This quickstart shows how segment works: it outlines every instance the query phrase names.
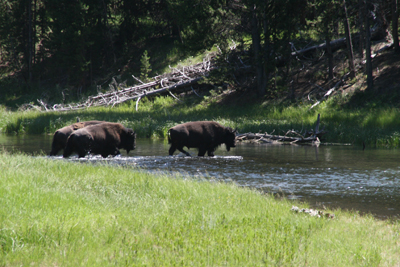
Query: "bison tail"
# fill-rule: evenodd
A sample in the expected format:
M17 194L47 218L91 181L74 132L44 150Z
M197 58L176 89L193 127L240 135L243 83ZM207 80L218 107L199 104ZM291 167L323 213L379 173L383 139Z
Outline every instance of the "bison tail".
M61 143L60 136L58 131L56 131L53 137L53 139L51 147L50 156L55 156L58 152L62 148L60 144Z
M167 133L168 139L168 144L171 144L172 140L171 142L170 131L169 129Z
M56 144L54 140L53 140L50 153L50 156L54 156L58 153L58 149L56 148Z

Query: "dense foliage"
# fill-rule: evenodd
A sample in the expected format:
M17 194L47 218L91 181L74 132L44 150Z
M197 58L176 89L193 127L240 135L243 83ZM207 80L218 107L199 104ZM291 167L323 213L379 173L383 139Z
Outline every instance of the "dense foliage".
M343 26L348 24L351 32L362 31L365 25L377 25L384 36L388 35L390 23L394 25L393 36L397 40L398 25L397 0L350 0L346 1L332 0L317 1L311 0L279 1L243 0L159 0L155 1L141 0L132 1L110 0L5 0L0 2L0 92L6 99L19 96L36 89L41 92L48 90L65 96L65 88L73 88L74 93L82 94L90 87L94 88L106 79L130 69L131 73L140 76L141 57L146 50L155 65L162 57L153 57L160 45L173 44L176 53L193 53L207 49L216 44L223 50L232 42L250 51L251 64L254 68L254 86L261 96L268 91L271 75L279 64L284 64L289 69L292 61L290 55L293 50L303 47L312 40L327 41L344 34ZM166 58L173 55L167 52ZM332 56L328 50L327 57ZM348 13L343 11L346 6ZM158 69L153 67L154 73Z

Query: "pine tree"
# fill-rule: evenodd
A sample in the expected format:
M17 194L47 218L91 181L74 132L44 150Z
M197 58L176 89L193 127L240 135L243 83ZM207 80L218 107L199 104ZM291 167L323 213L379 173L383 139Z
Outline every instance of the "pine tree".
M148 54L147 50L145 50L141 58L140 63L141 61L141 66L140 70L141 72L140 77L143 82L147 82L149 78L148 77L151 71L152 71L150 63L150 58L148 55Z

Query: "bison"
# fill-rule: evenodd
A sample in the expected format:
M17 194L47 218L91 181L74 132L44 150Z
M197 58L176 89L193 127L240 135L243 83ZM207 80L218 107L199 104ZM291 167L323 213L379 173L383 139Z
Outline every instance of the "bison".
M64 158L69 157L73 152L77 153L79 157L85 157L87 153L95 154L99 154L104 158L110 155L114 156L120 154L119 149L124 148L128 154L130 150L134 150L136 147L136 134L132 129L124 127L122 124L118 123L105 122L100 124L89 126L75 131L69 136L63 155Z
M83 128L87 126L103 123L105 121L99 121L95 120L91 121L79 122L78 118L78 122L73 124L59 129L54 133L50 155L51 156L57 155L60 150L64 148L67 142L68 137L76 130Z
M184 145L188 148L198 148L198 156L204 156L206 152L210 157L214 156L214 152L219 145L224 144L229 152L231 147L235 147L236 131L228 127L225 127L216 122L210 121L198 121L194 122L189 122L177 125L168 130L168 141L171 146L169 150L169 155L173 155L176 149L190 157L190 154L183 149Z

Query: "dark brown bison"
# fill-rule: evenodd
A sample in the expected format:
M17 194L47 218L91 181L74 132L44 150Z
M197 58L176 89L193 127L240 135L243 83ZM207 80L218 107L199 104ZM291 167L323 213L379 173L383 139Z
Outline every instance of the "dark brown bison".
M105 122L100 124L90 126L74 131L68 138L66 146L64 150L63 157L69 157L72 153L76 152L79 157L85 157L88 153L93 154L99 154L103 157L110 155L114 156L120 154L119 149L124 149L128 152L136 148L136 134L132 129L124 127L122 124L118 123Z
M168 134L168 141L171 146L169 150L169 155L173 155L176 149L190 157L190 154L182 149L185 145L188 148L198 148L198 156L204 156L207 151L208 156L214 156L214 152L219 145L224 144L229 152L231 147L235 147L236 130L232 130L231 128L223 126L216 122L210 121L197 121L177 125L169 129Z
M57 155L60 150L64 149L67 142L67 140L71 133L75 131L76 130L83 128L87 126L103 123L105 121L100 121L95 120L91 121L79 122L73 124L59 129L54 133L50 155L51 156Z

